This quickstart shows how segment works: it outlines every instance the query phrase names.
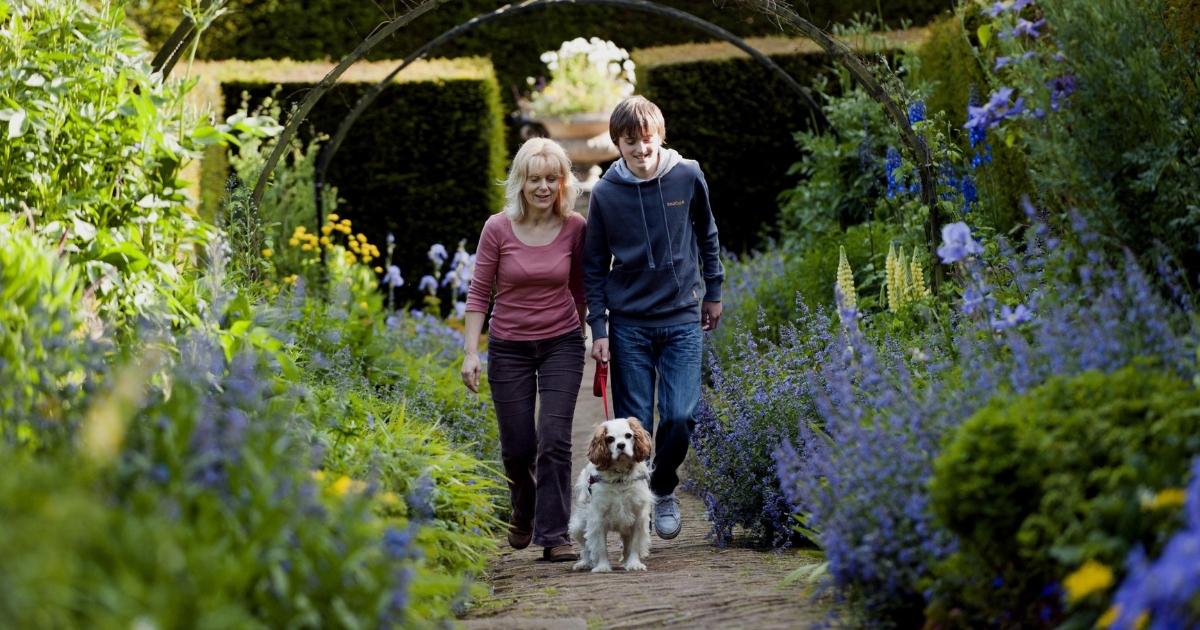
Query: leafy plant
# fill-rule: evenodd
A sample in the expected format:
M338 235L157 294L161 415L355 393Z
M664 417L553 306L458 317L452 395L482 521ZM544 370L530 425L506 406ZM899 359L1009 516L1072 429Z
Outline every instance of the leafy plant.
M1054 379L1020 396L998 397L970 417L945 445L935 464L929 490L933 509L959 541L948 580L957 591L949 602L962 609L961 627L1002 622L1027 627L1055 627L1062 619L1058 586L1073 571L1091 560L1120 571L1121 562L1136 544L1155 556L1179 522L1170 511L1154 508L1149 498L1161 490L1181 487L1193 458L1200 454L1200 398L1187 382L1139 363L1107 374L1094 371ZM1103 609L1093 597L1090 606L1079 606L1081 621L1092 625Z

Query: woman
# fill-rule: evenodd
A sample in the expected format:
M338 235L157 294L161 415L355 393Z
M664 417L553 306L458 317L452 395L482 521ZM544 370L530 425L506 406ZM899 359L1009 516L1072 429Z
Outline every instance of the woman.
M463 380L471 391L478 392L481 364L478 354L478 342L493 285L496 291L488 342L488 376L499 426L502 460L508 477L512 506L508 542L517 550L533 543L544 547L543 558L555 562L577 561L568 533L571 498L571 445L573 413L583 374L585 347L582 327L586 313L582 279L582 250L586 221L572 209L579 190L564 150L552 140L534 137L518 150L506 182L506 210L490 218L483 228L477 252L474 280L467 299L465 356L462 369ZM535 397L540 397L538 416L535 423Z

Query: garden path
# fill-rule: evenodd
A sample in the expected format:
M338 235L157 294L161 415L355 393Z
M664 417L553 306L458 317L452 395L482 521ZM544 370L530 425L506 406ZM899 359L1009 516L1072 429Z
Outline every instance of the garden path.
M499 554L491 560L483 579L493 587L492 595L467 612L463 624L469 630L598 630L643 628L734 629L758 630L807 628L824 618L824 607L810 602L798 585L779 586L784 577L803 562L812 562L794 553L777 553L734 547L719 549L704 537L709 530L703 503L691 494L680 492L683 529L677 538L667 541L654 537L646 572L626 573L618 568L610 575L570 571L570 564L542 563L540 546L514 551L502 542ZM585 455L593 424L605 418L601 401L591 394L594 363L589 359L575 413L573 444L573 467L576 474L586 463ZM609 557L619 558L615 535L609 537Z

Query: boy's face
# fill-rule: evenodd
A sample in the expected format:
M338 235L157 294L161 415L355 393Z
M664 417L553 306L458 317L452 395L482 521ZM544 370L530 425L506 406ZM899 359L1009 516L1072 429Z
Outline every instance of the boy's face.
M654 170L657 166L658 154L663 141L657 132L650 133L643 131L643 135L637 136L624 136L619 139L618 148L622 157L630 168L636 173L643 173Z

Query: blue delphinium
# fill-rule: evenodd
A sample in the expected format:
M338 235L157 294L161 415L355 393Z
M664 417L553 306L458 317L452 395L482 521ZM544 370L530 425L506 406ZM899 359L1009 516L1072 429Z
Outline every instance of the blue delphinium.
M987 127L982 125L968 127L968 138L973 155L969 164L970 169L974 169L992 161L991 148L987 140ZM968 113L978 106L979 102L978 88L972 84L968 104Z
M974 203L978 201L978 191L973 177L969 173L961 179L960 190L964 200L963 213L970 213Z
M891 199L894 198L897 192L902 193L906 191L905 185L897 172L901 165L901 157L899 151L894 147L889 146L887 152L885 161L887 185L887 198Z
M908 111L908 117L910 124L916 124L926 120L926 107L924 101L918 100L910 104Z
M1110 628L1116 630L1170 630L1200 627L1200 458L1193 463L1192 477L1187 490L1184 508L1186 526L1168 541L1158 559L1152 562L1148 561L1142 548L1135 549L1128 560L1129 572L1115 594L1113 602L1117 615ZM1149 623L1138 623L1143 614L1148 616Z

